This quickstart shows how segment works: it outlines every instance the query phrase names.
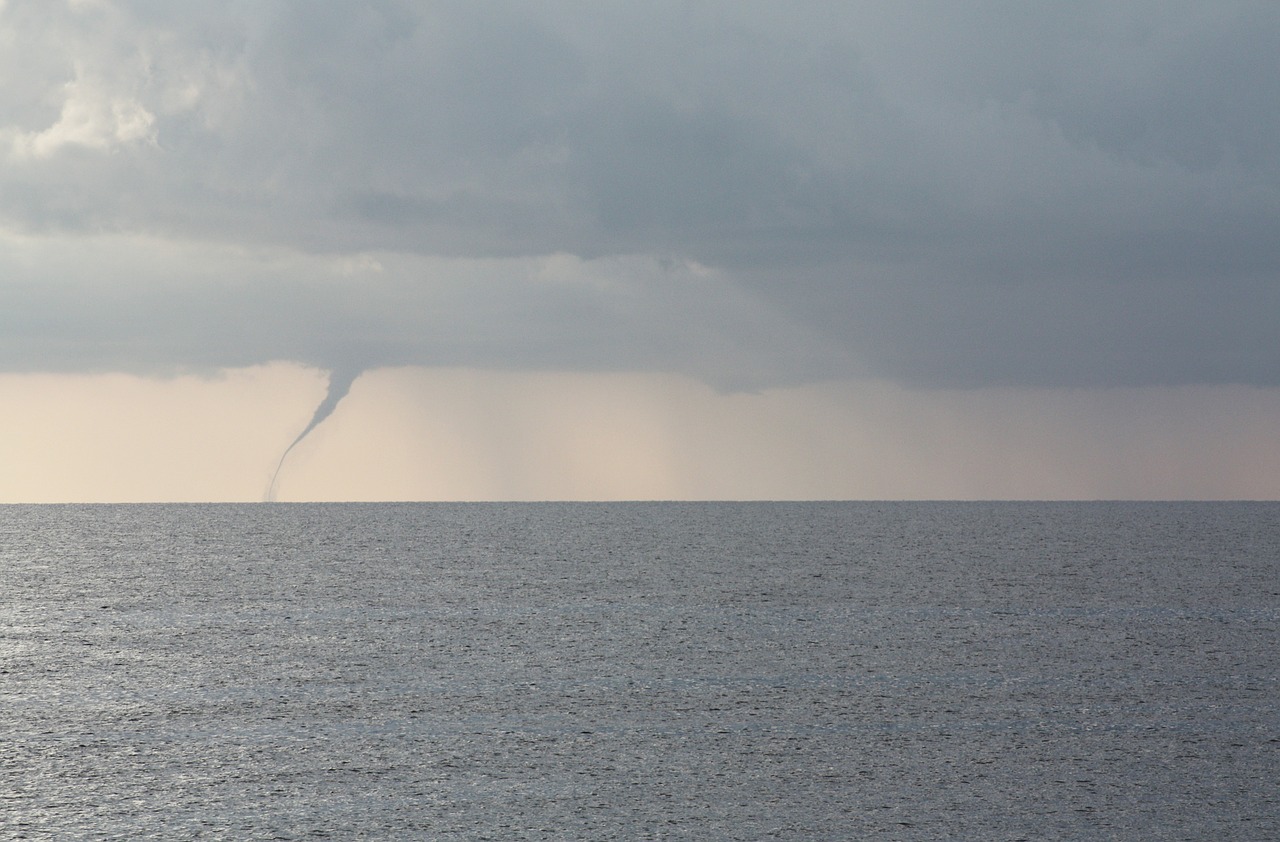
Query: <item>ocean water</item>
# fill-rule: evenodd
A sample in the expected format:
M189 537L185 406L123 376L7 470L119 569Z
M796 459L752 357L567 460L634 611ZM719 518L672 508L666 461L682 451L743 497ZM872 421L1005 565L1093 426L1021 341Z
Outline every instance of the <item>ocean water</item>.
M800 503L631 503L627 504L0 506L0 838L57 839L1277 839L1280 832L1280 504Z

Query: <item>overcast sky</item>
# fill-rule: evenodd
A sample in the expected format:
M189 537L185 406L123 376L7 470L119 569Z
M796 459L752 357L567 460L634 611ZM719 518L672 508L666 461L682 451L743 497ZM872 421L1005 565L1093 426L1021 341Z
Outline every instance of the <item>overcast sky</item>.
M1272 2L749 2L224 2L129 0L0 0L0 369L19 378L60 375L67 390L115 373L172 379L281 364L353 374L392 368L576 376L598 395L609 377L656 377L706 388L721 399L862 383L931 401L997 394L1044 401L1070 391L1141 411L1140 390L1189 389L1269 407L1280 377L1280 4ZM302 429L320 396L306 391L292 429ZM1141 414L1115 417L1139 430Z

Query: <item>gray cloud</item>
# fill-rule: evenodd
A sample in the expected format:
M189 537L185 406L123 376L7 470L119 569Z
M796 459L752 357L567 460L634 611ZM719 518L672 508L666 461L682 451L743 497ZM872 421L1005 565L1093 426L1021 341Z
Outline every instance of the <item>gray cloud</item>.
M4 284L0 313L0 359L8 370L85 371L133 370L163 375L289 359L342 371L398 365L685 372L725 389L752 388L817 376L833 376L844 370L843 349L800 321L786 317L718 271L688 261L631 256L587 261L568 255L477 260L384 253L303 256L292 250L259 250L103 236L81 242L67 254L61 242L15 241L4 243L25 267ZM89 283L79 263L98 267Z
M635 9L578 4L366 3L357 8L282 1L250 5L8 2L1 9L0 221L11 234L0 260L0 367L12 370L85 369L183 370L287 359L325 366L431 364L683 371L734 388L865 373L928 385L1102 386L1205 382L1280 383L1280 343L1269 315L1280 311L1280 114L1272 107L1280 92L1280 7L1268 2L1083 4L1046 8L1013 2L880 4L658 3Z

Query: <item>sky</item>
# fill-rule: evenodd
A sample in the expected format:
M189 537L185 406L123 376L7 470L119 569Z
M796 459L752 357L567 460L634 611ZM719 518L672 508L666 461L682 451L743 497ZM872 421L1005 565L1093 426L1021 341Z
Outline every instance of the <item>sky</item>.
M0 502L583 499L1280 499L1280 195L1280 5L1269 1L902 2L360 2L129 0L0 0Z

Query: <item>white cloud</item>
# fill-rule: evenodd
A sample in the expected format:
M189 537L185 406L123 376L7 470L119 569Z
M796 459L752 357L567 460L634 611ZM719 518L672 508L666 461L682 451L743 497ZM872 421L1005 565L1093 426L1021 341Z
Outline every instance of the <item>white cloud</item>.
M205 130L219 131L229 124L252 84L236 47L201 31L201 16L155 18L125 3L113 4L104 0L79 0L64 7L26 2L0 8L0 39L7 47L0 63L6 82L0 86L0 100L7 122L0 133L9 142L14 161L47 159L70 147L109 153L124 147L157 146L166 119L172 128L180 129L179 121L193 114Z
M155 116L134 98L113 93L97 80L87 78L82 67L77 66L74 80L65 85L65 95L57 122L42 131L18 133L12 138L12 153L17 158L49 158L66 147L80 147L96 150L109 151L121 146L140 144L156 145Z

